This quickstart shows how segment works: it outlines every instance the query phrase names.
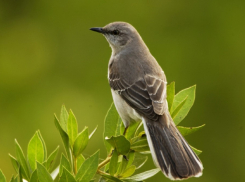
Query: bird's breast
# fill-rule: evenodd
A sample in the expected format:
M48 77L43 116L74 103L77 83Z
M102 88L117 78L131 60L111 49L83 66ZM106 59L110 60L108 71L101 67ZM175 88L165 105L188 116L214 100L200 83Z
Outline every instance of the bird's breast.
M124 123L125 127L126 127L131 124L130 123L132 120L137 121L141 120L142 117L130 106L124 101L117 91L111 89L113 100L116 108L118 112Z

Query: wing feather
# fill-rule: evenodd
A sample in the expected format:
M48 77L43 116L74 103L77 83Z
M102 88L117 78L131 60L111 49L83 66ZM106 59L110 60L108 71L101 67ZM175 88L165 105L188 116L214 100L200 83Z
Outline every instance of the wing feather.
M144 116L150 119L155 121L158 120L159 116L160 115L164 114L166 107L167 109L166 94L166 83L165 76L161 78L156 77L156 76L147 75L146 74L144 78L140 79L132 84L130 84L125 80L121 78L117 75L111 73L110 75L109 73L109 82L112 89L118 92L125 101L139 113Z
M146 75L145 78L146 82L146 86L150 97L152 102L153 107L156 114L161 115L163 115L166 110L168 107L166 99L166 79L164 75L160 78L154 76L148 75Z

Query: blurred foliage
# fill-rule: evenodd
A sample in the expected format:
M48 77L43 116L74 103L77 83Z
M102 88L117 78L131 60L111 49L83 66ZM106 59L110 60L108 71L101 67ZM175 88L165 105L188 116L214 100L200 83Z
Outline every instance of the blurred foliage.
M240 181L244 179L243 166L245 160L242 156L245 152L243 111L245 107L244 97L245 87L245 74L243 70L245 65L245 23L245 1L238 0L232 1L225 0L213 1L172 1L168 0L164 1L157 0L153 2L144 0L114 2L110 1L50 1L46 0L34 1L25 0L21 1L5 0L0 0L0 125L0 167L9 180L14 171L6 155L15 151L13 139L17 137L25 153L27 149L26 144L38 127L42 131L43 138L49 141L46 148L53 148L57 147L57 141L62 142L57 134L53 133L54 129L52 118L53 112L57 113L60 105L64 103L69 107L73 108L79 121L90 128L99 127L92 140L97 145L89 146L85 149L85 153L92 153L95 149L104 147L101 137L103 132L101 119L112 101L110 90L107 80L107 66L111 51L107 43L102 36L89 32L89 27L102 26L114 21L125 21L134 25L165 72L169 82L175 80L178 84L176 90L195 83L199 86L195 105L184 124L187 126L206 124L206 128L197 133L195 138L187 136L188 141L195 146L200 147L206 152L200 157L205 165L204 174L202 178L188 180L202 182L211 181ZM161 181L162 177L159 173L151 180ZM100 156L106 156L105 150ZM152 163L148 161L148 165L153 167Z

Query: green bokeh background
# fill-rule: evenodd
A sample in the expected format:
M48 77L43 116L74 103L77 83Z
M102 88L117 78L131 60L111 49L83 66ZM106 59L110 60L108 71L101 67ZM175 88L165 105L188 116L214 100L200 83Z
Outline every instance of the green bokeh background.
M108 0L88 1L75 0L67 1L59 1L41 0L37 1L23 0L0 0L0 167L9 180L14 171L7 153L15 154L14 139L17 138L25 152L29 140L39 128L48 146L48 153L55 149L57 145L62 145L59 134L56 130L53 121L53 113L59 113L62 104L72 109L78 119L80 130L86 125L91 131L98 124L98 129L85 152L88 155L93 153L100 147L102 158L106 156L102 138L104 117L112 101L110 90L107 79L107 66L111 51L104 37L88 30L91 27L102 26L114 21L126 21L135 26L167 75L168 82L175 81L177 91L197 83L197 94L195 104L188 116L181 124L185 126L198 126L205 123L205 127L200 131L187 138L190 144L204 151L200 156L204 166L204 173L202 177L190 179L189 181L207 182L228 181L243 181L245 177L244 167L245 161L244 109L245 103L244 97L245 89L245 0L206 1L186 0L179 1L167 0L158 1L136 0L112 1ZM147 181L168 181L161 173ZM154 167L151 159L145 169L150 169Z

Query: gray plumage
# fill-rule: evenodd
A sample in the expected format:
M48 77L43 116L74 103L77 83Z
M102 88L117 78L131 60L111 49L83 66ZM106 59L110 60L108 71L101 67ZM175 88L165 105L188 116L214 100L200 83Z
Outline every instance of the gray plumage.
M167 81L164 73L155 59L151 54L149 50L135 28L130 24L122 22L115 22L109 24L102 28L91 28L91 30L99 32L103 34L109 43L112 49L112 54L109 62L108 71L108 78L111 89L114 102L118 112L123 121L126 129L132 120L142 120L147 137L148 142L151 150L152 156L156 166L160 167L165 175L172 180L185 179L192 176L199 177L202 173L203 166L200 160L192 150L177 129L170 115L166 98Z

